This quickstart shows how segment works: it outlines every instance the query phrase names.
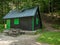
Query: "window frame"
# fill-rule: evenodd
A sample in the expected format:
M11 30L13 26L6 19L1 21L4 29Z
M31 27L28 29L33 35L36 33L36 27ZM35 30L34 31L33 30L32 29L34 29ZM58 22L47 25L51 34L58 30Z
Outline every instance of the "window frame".
M19 19L14 19L14 24L17 25L19 24Z

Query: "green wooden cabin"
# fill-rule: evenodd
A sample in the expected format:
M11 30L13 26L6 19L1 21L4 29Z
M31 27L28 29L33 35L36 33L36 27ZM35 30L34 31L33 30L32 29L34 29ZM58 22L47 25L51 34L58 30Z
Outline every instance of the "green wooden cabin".
M14 28L15 29L16 27L16 29L29 30L35 30L41 28L42 28L42 24L39 10L39 7L36 7L28 9L20 10L15 9L10 11L7 15L3 17L5 21L6 27L7 29Z

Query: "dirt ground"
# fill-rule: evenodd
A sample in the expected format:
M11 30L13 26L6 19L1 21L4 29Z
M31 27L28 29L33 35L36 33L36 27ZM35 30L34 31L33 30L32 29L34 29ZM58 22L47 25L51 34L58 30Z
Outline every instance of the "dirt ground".
M0 45L47 45L49 44L45 44L36 42L36 38L40 35L20 35L16 37L6 36L4 34L0 34Z
M45 30L55 32L60 32L60 30L56 29L55 29L52 27L51 26L52 24L44 22L43 25L44 23L45 29Z

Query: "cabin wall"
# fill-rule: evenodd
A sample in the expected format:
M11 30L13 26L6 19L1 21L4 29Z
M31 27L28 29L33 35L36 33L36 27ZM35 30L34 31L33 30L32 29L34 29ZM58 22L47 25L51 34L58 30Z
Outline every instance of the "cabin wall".
M26 18L21 18L20 21L20 28L26 30L24 29L28 30L32 30L32 17L24 17Z
M18 18L19 20L19 24L17 25L14 24L14 19L11 19L11 28L19 28L25 30L32 30L32 17L24 17L22 18Z

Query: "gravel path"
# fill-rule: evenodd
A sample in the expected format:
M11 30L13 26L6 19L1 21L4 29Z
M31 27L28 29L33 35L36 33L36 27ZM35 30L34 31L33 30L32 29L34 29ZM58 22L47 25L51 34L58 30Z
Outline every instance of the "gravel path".
M0 35L0 45L2 40L3 43L3 41L10 42L8 45L49 45L47 44L43 44L36 42L36 38L40 35L22 35L15 37L8 36ZM4 45L5 45L5 44L4 43Z

